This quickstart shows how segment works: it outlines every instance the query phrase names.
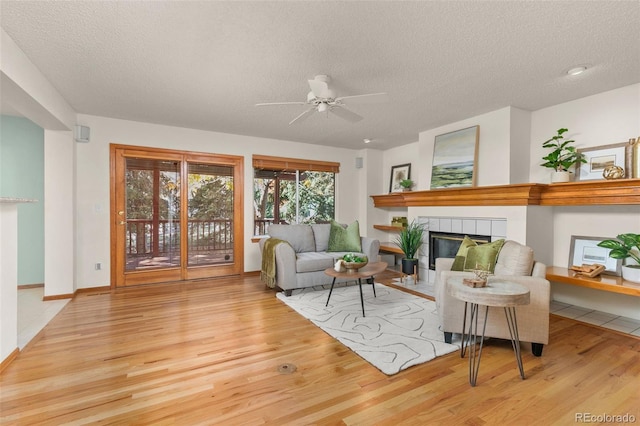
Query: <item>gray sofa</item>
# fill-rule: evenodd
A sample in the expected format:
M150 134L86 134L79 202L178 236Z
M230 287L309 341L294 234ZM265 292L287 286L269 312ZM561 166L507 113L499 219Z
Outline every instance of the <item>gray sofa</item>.
M276 285L285 292L285 296L290 296L293 290L323 284L330 284L333 279L324 273L325 269L334 266L335 262L348 252L328 252L330 229L330 224L308 224L286 225L272 224L269 228L269 236L286 241L290 244L278 244L275 248L276 272ZM365 237L361 237L362 252L358 254L367 256L370 262L377 262L378 254L380 245L379 240ZM259 243L261 254L267 238L263 238ZM348 280L337 278L336 282L343 282Z

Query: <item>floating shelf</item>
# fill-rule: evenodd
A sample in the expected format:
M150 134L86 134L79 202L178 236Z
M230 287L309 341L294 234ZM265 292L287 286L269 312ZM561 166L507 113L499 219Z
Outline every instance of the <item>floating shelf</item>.
M404 253L395 243L391 242L380 242L380 251L383 252L397 254L404 254Z
M603 274L597 277L590 278L588 277L576 276L574 272L566 268L554 266L548 266L546 273L546 278L550 281L595 289L610 292L635 296L640 297L640 284L624 280L623 277Z
M373 228L384 231L393 232L399 232L404 228L399 226L385 225L373 225Z

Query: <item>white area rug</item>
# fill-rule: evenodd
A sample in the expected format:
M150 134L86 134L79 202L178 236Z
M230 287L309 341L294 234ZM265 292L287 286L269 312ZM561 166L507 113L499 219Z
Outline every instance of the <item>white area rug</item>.
M374 297L371 285L363 283L363 289L366 317L363 317L358 285L351 285L334 288L329 304L325 307L329 290L320 287L295 290L292 296L287 297L281 292L277 293L278 298L333 337L338 340L387 375L392 375L411 366L426 362L440 356L457 350L460 346L444 343L443 333L438 330L438 322L435 302L376 283L377 297Z

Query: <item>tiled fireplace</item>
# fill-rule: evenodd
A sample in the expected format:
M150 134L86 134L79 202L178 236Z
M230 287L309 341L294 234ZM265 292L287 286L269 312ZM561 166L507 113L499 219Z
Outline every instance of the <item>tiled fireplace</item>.
M429 259L430 247L428 236L430 232L452 233L464 235L471 235L482 237L488 241L493 241L507 237L507 218L484 218L462 217L451 217L417 216L416 221L424 224L426 231L419 257L420 271L420 276L428 279L429 284L435 282L435 271L430 268L430 263Z

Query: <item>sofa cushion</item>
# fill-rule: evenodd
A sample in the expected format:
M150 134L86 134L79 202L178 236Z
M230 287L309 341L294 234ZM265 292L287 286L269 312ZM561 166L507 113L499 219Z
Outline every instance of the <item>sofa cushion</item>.
M330 226L330 232L327 252L359 252L362 250L359 229L359 224L357 220L345 227L337 222L332 220Z
M459 247L458 251L455 257L455 259L451 268L452 271L463 271L465 263L467 252L470 247L474 247L477 245L472 239L465 235L463 240Z
M495 268L496 262L498 258L505 241L503 238L489 243L474 246L468 248L464 266L464 270L469 270L479 268L479 269L488 270L493 274Z
M268 231L271 237L277 238L288 242L296 253L309 252L315 251L315 243L313 231L310 225L302 224L283 225L279 224L271 224Z
M315 244L315 250L319 252L327 251L329 242L330 228L330 224L311 224L312 229L314 234Z
M531 275L534 262L534 255L533 250L529 247L518 243L514 241L507 240L504 245L497 260L494 273L498 275L527 276Z
M298 254L296 260L296 272L300 273L303 272L309 272L322 271L328 268L332 268L335 262L333 256L328 254L325 252L304 252Z

